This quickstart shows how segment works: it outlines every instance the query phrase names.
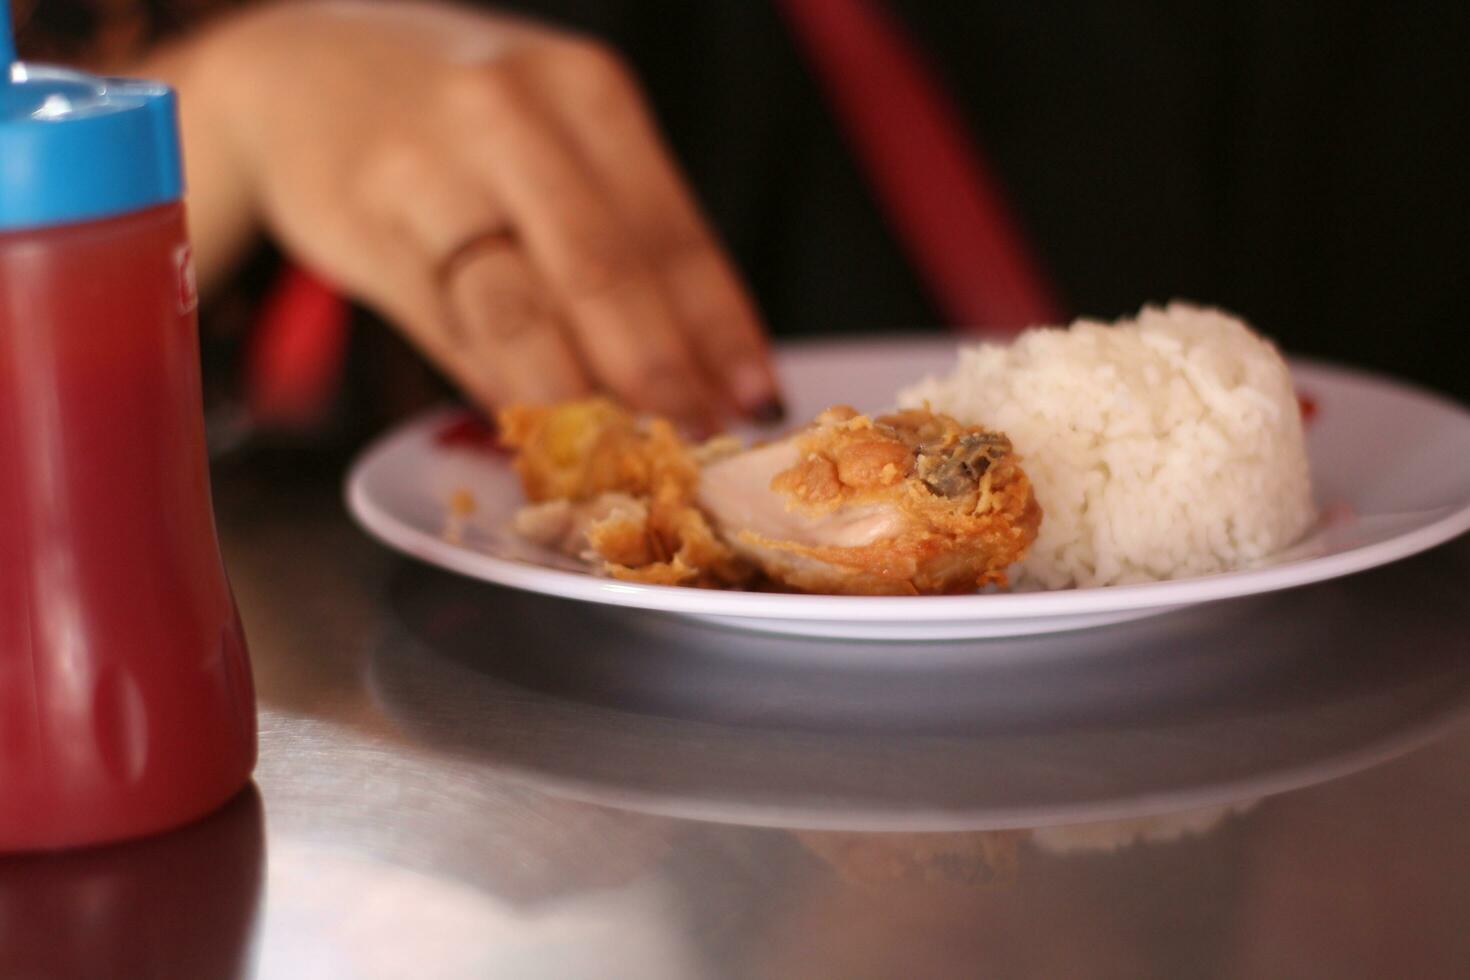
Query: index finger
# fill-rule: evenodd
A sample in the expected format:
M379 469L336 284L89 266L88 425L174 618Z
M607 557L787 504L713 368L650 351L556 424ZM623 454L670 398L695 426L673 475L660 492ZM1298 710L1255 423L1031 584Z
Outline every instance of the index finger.
M450 143L488 184L511 216L517 231L561 302L590 368L606 386L630 404L667 413L702 426L708 426L716 400L640 247L534 97L512 74L473 74L461 82L457 98L458 130Z
M548 105L558 114L597 178L610 191L612 203L634 230L667 288L680 324L704 367L742 411L764 421L775 421L781 414L779 391L761 319L731 260L706 221L659 131L631 74L611 52L587 41L562 42L530 65L549 94Z

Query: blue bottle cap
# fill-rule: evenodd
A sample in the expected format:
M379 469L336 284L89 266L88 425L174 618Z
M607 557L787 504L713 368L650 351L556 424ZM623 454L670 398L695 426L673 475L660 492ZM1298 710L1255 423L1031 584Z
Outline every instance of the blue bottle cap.
M6 2L0 0L0 232L100 219L179 200L184 193L175 96L168 87L154 83L100 77L54 67L15 62Z

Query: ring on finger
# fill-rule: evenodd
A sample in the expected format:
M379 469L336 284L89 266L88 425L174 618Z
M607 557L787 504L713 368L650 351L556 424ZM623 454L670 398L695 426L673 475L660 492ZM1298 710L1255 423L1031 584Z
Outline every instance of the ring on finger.
M469 260L486 251L517 247L519 239L514 230L508 226L500 226L476 233L464 239L447 253L439 262L435 271L436 281L442 285L447 284Z

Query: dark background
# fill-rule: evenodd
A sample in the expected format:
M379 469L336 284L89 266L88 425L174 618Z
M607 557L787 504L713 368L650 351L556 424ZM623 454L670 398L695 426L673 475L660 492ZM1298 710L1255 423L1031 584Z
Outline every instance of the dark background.
M1470 201L1465 133L1470 107L1470 8L1454 4L1107 2L889 3L961 102L973 133L995 166L1071 313L1112 318L1148 302L1181 296L1233 309L1293 350L1391 371L1470 398L1464 331L1470 300ZM939 321L882 222L773 6L768 3L541 2L513 3L513 7L585 28L620 45L638 67L671 138L778 332L880 330Z

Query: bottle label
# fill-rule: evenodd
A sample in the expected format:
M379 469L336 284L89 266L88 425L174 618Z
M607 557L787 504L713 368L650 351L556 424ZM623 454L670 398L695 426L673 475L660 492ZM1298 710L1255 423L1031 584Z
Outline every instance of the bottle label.
M176 278L178 310L181 315L186 315L195 311L198 305L197 285L192 249L188 243L181 243L174 248L173 257Z

